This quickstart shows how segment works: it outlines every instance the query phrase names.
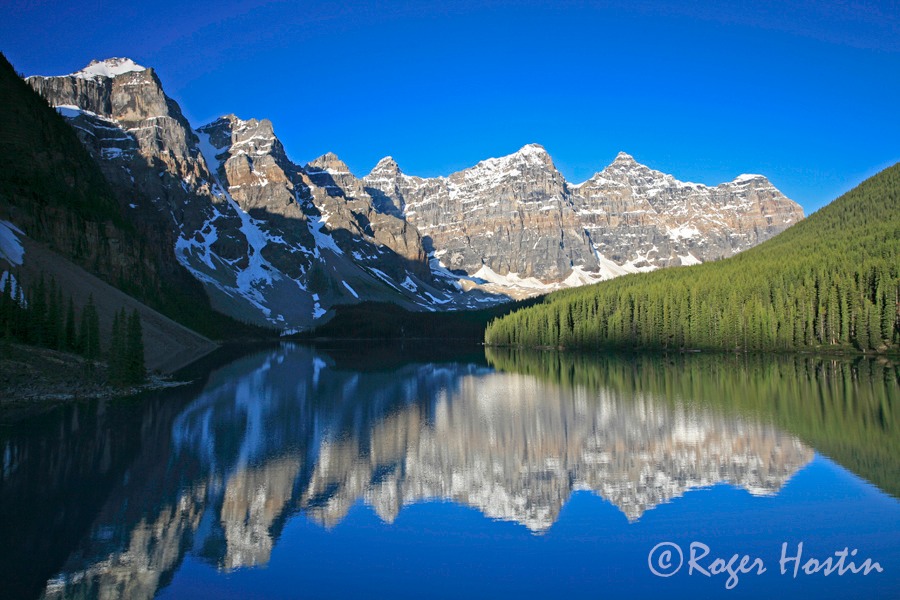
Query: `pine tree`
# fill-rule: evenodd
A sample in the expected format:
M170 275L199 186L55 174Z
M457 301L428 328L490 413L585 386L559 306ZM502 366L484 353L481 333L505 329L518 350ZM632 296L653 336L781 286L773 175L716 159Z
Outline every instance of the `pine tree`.
M134 309L127 322L126 351L125 350L126 362L125 372L127 382L131 384L135 384L143 382L146 376L144 360L144 352L142 332L142 328L139 315L137 309Z
M12 273L4 271L2 275L2 289L0 289L0 338L9 339L12 335L10 324L13 317L12 299L14 292L12 289Z
M44 275L41 274L39 281L32 292L31 297L28 303L28 342L35 345L43 345L46 340L45 334L46 330L47 309L46 286Z
M69 352L77 351L76 319L75 318L74 305L72 296L70 294L66 314L63 344L63 348Z
M62 326L62 310L60 292L55 280L51 277L48 289L48 304L47 317L44 324L44 343L47 347L59 350Z
M79 342L79 348L82 355L91 360L96 360L100 355L99 326L99 317L91 294L88 299L87 303L82 310L81 318Z
M18 317L12 322L13 336L22 341L27 341L27 303L22 285L18 283L17 287L17 299L15 303L15 313Z
M124 308L115 313L112 326L109 355L108 359L109 377L110 382L115 385L124 385L127 379L125 371L126 359L126 319L127 319Z

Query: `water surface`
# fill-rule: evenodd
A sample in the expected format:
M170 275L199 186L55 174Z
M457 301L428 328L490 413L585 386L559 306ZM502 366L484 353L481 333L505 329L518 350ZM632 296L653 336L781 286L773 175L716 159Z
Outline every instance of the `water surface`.
M123 400L76 403L2 430L3 473L0 482L0 570L6 597L257 598L296 597L700 597L726 592L729 573L709 577L688 568L692 542L697 556L710 549L697 565L711 572L715 558L748 557L758 568L732 577L730 597L893 597L900 594L898 367L886 361L742 357L589 356L491 351L485 355L444 353L438 358L285 345L255 350L204 373L193 386ZM857 566L878 564L883 572L794 574L794 563L781 557L826 560L844 549ZM659 553L672 549L670 565Z

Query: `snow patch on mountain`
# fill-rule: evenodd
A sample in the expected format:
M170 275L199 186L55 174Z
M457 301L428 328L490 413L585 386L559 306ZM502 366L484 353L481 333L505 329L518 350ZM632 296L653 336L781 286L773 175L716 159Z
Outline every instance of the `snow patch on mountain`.
M733 180L733 183L739 183L737 184L748 183L757 180L766 178L762 175L758 174L741 174Z
M604 276L604 274L591 273L583 270L581 266L575 266L569 276L562 282L562 286L567 287L576 287L596 283L609 278Z
M690 253L683 255L677 255L681 261L681 265L686 266L701 264L703 263L694 256Z
M272 285L274 279L281 279L280 272L265 259L262 252L268 242L268 235L260 228L259 223L243 210L219 182L218 171L221 163L217 156L219 150L210 142L209 134L197 131L200 151L206 161L215 182L213 192L216 196L223 197L242 222L239 229L248 242L248 263L246 268L235 268L235 291L260 309L269 318L272 311L266 306L267 300L262 288ZM211 253L210 246L216 239L215 226L208 220L201 232L209 230L202 245L204 249L204 261L214 268L209 257ZM176 249L182 249L187 245L180 240L176 245ZM186 257L179 252L179 260Z
M475 189L489 189L496 186L509 178L516 178L521 177L524 171L552 163L550 156L543 147L537 144L529 144L512 154L497 158L490 158L482 161L473 167L462 172L464 176L464 188ZM440 178L446 180L452 199L465 192L451 179Z
M606 257L597 249L596 245L592 245L594 255L600 267L599 276L600 280L607 280L637 271L630 268L624 265L620 265L611 260Z
M9 221L0 220L0 258L2 258L14 266L19 266L23 264L24 256L24 247L16 234L25 235L22 231Z
M416 285L408 275L405 279L400 285L405 288L414 293L418 291L418 289Z
M689 239L701 235L701 232L695 227L690 226L686 224L682 224L676 228L667 230L667 233L672 240Z
M320 303L320 298L318 294L313 294L312 296L314 303L312 313L312 317L314 321L320 318L325 315L327 311L323 309Z
M327 249L336 254L340 255L344 254L343 250L339 247L332 236L326 231L327 223L327 215L307 215L307 223L316 243L314 250L316 257L320 256L319 249Z
M139 65L129 58L111 58L100 61L92 61L89 65L77 72L72 74L73 76L85 79L106 78L111 78L131 72L137 72L146 71L145 67Z
M472 275L472 278L479 279L492 283L505 286L522 288L536 290L545 290L550 288L551 286L534 277L521 277L516 273L509 273L505 275L500 275L486 265L482 265L480 269Z
M385 273L379 269L371 266L367 266L366 269L396 290L401 291L397 286L393 279Z

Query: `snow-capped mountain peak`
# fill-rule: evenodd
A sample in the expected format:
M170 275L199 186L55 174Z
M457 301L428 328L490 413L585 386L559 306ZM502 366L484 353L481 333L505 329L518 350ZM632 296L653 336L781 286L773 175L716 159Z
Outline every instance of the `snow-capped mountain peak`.
M524 146L511 156L530 166L543 166L555 169L551 156L543 146L535 143L531 143Z
M145 71L146 67L141 66L129 58L119 57L116 57L103 60L95 60L79 71L73 74L74 76L87 79L100 78L111 78L128 73Z
M638 164L633 156L623 151L620 151L614 160L613 164L624 165L634 165Z
M522 156L550 156L546 150L542 145L535 143L528 143L521 148L514 154Z
M289 159L270 122L227 115L194 130L174 100L166 96L155 73L125 57L95 61L77 73L66 76L28 78L28 82L66 117L122 196L123 205L172 229L177 260L204 284L214 308L240 319L287 329L307 327L323 318L332 306L366 300L391 301L413 309L438 310L476 306L592 282L627 273L721 258L765 240L802 217L802 211L761 176L745 175L715 187L680 182L672 176L646 167L622 151L605 169L580 186L569 185L544 147L530 142L509 155L488 159L445 177L425 178L404 174L391 156L381 159L367 176L359 180L336 154L329 152L301 167Z
M504 156L483 160L473 167L465 170L460 173L467 173L467 179L477 181L483 178L494 179L499 176L508 176L517 177L523 173L523 169L536 168L541 169L546 167L555 170L552 159L545 149L540 144L527 144L515 152Z
M325 172L331 175L346 175L350 174L350 169L337 155L332 152L327 152L305 165L306 169L311 172Z
M732 181L732 183L737 184L744 184L752 182L764 182L769 183L766 177L762 175L758 174L741 174Z
M380 174L397 174L401 173L399 166L392 156L386 156L380 160L370 172L370 176Z

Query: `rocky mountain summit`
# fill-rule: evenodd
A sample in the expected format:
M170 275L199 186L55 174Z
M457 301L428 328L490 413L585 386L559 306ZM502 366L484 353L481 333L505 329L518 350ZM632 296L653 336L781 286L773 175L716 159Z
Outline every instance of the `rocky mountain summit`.
M27 81L66 117L114 187L133 219L163 233L161 242L170 246L181 265L203 283L215 309L240 319L287 330L307 327L326 316L333 305L369 300L390 301L413 310L436 310L441 307L465 308L506 301L507 297L479 292L464 294L453 281L433 277L417 230L403 219L376 211L364 190L353 196L352 187L333 170L314 162L304 168L290 162L269 120L242 120L230 114L193 131L175 102L166 96L154 72L125 58L93 63L78 73L57 77L30 77ZM334 176L348 191L331 183ZM333 160L327 154L320 162Z
M636 162L631 156L621 152L613 163L580 185L567 184L543 146L531 144L506 157L490 159L445 178L425 179L404 175L392 158L383 159L363 181L380 205L403 215L429 239L442 266L502 285L544 290L602 280L628 273L652 270L667 266L688 265L726 257L764 241L804 217L801 207L784 196L762 175L742 175L731 182L712 187L680 181Z
M684 265L727 257L762 242L803 218L802 209L783 195L762 175L741 175L732 181L714 187L677 181L674 177L639 164L629 154L619 153L614 162L582 184L571 187L573 202L598 254L614 262L613 275L618 267L628 272L677 265Z
M623 153L609 166L581 185L567 183L544 148L533 143L508 156L489 159L447 177L421 178L405 174L391 157L383 158L368 175L358 179L336 155L328 153L302 166L291 162L270 121L226 116L193 130L177 103L166 95L155 72L126 58L95 61L77 73L54 77L28 77L27 82L66 117L99 165L133 220L173 250L178 262L203 284L215 309L243 320L288 330L307 328L328 317L333 306L370 300L389 301L417 311L471 308L666 266L687 265L728 256L769 238L803 217L802 210L761 176L744 175L715 187L686 183L642 165Z

